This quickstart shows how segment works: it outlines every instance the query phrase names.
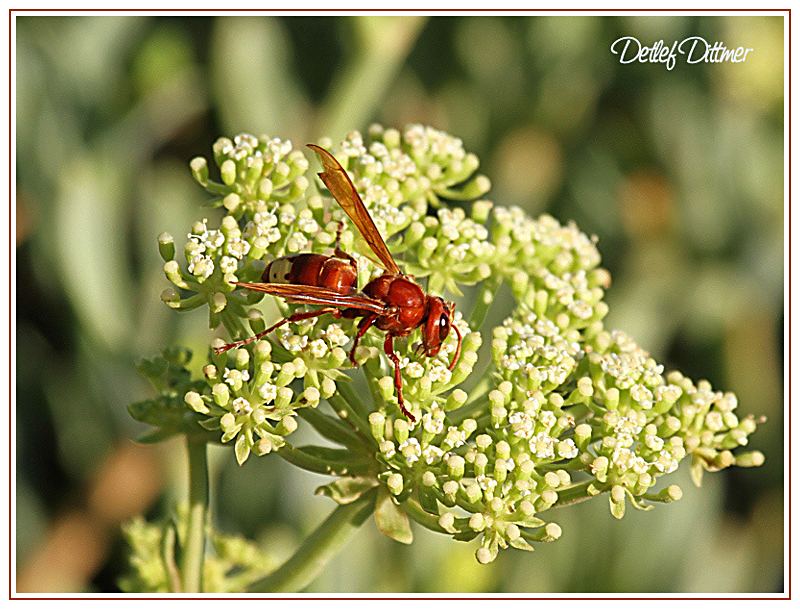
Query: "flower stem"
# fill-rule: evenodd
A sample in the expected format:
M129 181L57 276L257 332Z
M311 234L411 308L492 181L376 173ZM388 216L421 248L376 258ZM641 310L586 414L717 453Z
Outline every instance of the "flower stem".
M468 323L471 330L475 331L479 330L483 323L490 306L494 302L494 298L500 286L501 282L500 277L489 277L481 286L479 294L473 306Z
M351 125L364 123L380 104L403 62L412 48L426 21L425 17L416 16L400 20L357 17L353 20L356 36L356 53L335 79L326 104L321 110L318 124L327 126L326 132L331 135L334 141L344 137Z
M601 485L595 480L588 480L581 483L575 484L567 488L558 491L558 501L551 507L562 507L584 501L591 498L600 492L604 492L608 490ZM593 485L597 490L592 494L589 489Z
M202 592L202 578L205 549L205 534L209 496L207 449L206 443L189 438L187 443L189 462L189 510L187 534L180 561L182 592L187 593L193 593Z
M365 437L370 438L371 434L369 423L367 417L367 410L354 390L347 383L337 383L337 392L329 397L328 401L341 418L348 421L356 430L362 433Z
M342 548L374 510L376 490L372 489L361 496L351 503L337 506L328 518L307 538L294 555L275 571L268 576L250 585L247 592L289 592L300 591L309 585L324 567Z

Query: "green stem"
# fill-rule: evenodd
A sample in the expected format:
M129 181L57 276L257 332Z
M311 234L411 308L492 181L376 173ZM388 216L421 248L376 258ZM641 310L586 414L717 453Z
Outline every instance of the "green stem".
M337 506L331 514L305 541L290 559L270 575L248 586L247 592L294 592L302 590L310 584L325 566L344 546L374 510L376 492L373 488L351 503Z
M473 306L468 323L471 330L475 331L479 330L483 323L486 315L490 307L493 303L497 292L501 284L501 277L490 277L482 283L478 296Z
M166 527L162 538L161 555L165 568L167 576L168 588L170 592L180 592L182 587L179 571L175 562L175 548L177 535L174 521L169 521Z
M410 498L402 503L402 510L412 518L416 522L430 530L445 534L449 533L439 524L438 518L423 509L417 500Z
M321 474L337 476L353 475L364 475L372 472L374 468L374 460L366 457L362 458L342 459L324 458L319 455L311 454L302 448L295 447L287 443L277 452L283 459L292 464L308 471ZM342 455L346 455L346 451L340 451Z
M357 53L335 77L332 91L320 113L319 125L323 125L334 141L339 141L356 125L366 124L381 103L426 22L426 18L421 16L404 17L403 19L367 16L354 18L351 22L356 31Z
M584 482L574 485L565 489L558 490L558 501L551 507L563 507L587 500L595 496L600 493L595 492L590 494L588 490L590 486L594 485L595 489L600 492L606 492L610 487L606 488L606 486L599 483L595 480L589 480Z
M337 392L328 398L328 402L341 418L347 421L358 431L368 438L372 438L369 423L367 417L367 410L354 390L346 383L337 383Z
M207 449L206 443L189 439L187 443L189 462L189 513L187 534L180 561L182 592L187 593L195 593L202 592L202 578L205 549L205 534L209 496Z
M336 419L324 414L317 409L311 408L304 408L297 411L298 415L309 423L323 436L339 444L346 446L350 448L363 447L365 442L365 438L352 432L340 419ZM367 437L366 442L374 441L372 437Z

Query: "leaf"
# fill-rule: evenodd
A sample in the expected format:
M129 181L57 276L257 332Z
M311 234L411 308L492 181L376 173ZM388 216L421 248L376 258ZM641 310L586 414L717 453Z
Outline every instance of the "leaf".
M435 494L426 488L420 488L418 492L419 504L425 511L438 517L439 513L439 510Z
M236 441L235 446L235 453L238 464L241 465L245 462L248 457L250 453L251 446L245 434L240 434Z
M499 537L495 531L485 531L485 537L481 545L484 548L489 551L489 559L483 564L487 564L494 561L498 555L500 543Z
M335 369L325 370L325 376L336 382L352 382L353 379L343 372L339 370Z
M160 442L179 434L177 430L166 429L158 428L143 434L136 439L136 442L142 444L152 444Z
M378 485L378 479L367 477L343 477L327 485L323 485L316 490L315 494L322 495L329 497L341 505L347 504L352 502L359 498L364 492Z
M534 551L534 547L527 543L527 541L521 537L517 538L509 541L509 544L513 547L521 550L530 551Z
M470 541L479 535L481 531L477 531L467 527L468 528L463 528L457 533L453 535L453 539L457 541Z
M625 491L633 507L638 510L643 511L647 511L653 509L653 505L646 504L639 498L633 495L631 491L626 488Z
M521 518L517 520L512 521L522 527L534 528L538 528L545 525L546 523L545 521L533 515Z
M207 430L212 431L220 429L219 417L214 417L202 420L197 423L202 427Z
M408 516L395 504L393 499L388 491L385 487L381 486L378 491L378 496L376 501L375 514L376 522L380 531L384 534L398 542L406 544L410 544L413 540L413 534L410 527Z
M220 440L222 443L226 443L236 437L240 430L242 426L235 426L235 427L225 432L222 436Z

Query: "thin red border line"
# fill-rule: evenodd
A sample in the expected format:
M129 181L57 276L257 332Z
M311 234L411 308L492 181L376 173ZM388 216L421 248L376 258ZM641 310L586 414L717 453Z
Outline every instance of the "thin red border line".
M791 95L791 9L710 9L710 12L788 12L789 50L789 74L788 78L789 92L788 100L789 104L788 123L789 141L788 152L789 168L788 179L789 257L789 313L788 317L789 341L788 355L789 371L789 403L788 414L789 438L791 439L791 276ZM791 472L792 464L791 440L788 444L789 455L788 482L789 499L788 532L789 543L788 554L788 574L787 583L788 599L791 600ZM9 101L13 83L11 81L12 68L11 61L12 54L11 35L14 12L51 12L53 9L9 9ZM531 12L591 12L590 9L545 9ZM680 12L684 9L638 9L631 12ZM11 590L12 575L11 544L9 544L9 599L12 599ZM469 9L468 12L487 12L491 10L499 12L513 11L517 9ZM9 237L9 280L11 276L12 257L13 253L11 240ZM433 600L447 597L424 597L411 596L398 598L412 598L422 600ZM99 9L102 12L122 12L129 9L113 8ZM11 142L9 137L9 176L12 170ZM321 597L345 600L361 600L361 597ZM12 180L9 179L9 202L14 198ZM235 9L236 12L263 12L263 9ZM12 131L12 110L9 102L9 135ZM285 600L308 600L310 597L281 597ZM73 9L67 12L92 12L98 9ZM384 12L394 9L363 9L369 12ZM214 600L214 597L192 597L192 600ZM502 597L508 600L528 599L533 597ZM11 442L9 442L9 468L12 464ZM555 600L574 599L574 597L546 597ZM214 12L209 10L194 11L186 9L175 12ZM600 597L609 600L622 600L627 597ZM9 206L9 226L13 225L11 206ZM704 597L679 597L686 600L700 600ZM9 328L12 328L11 306L9 306ZM9 516L12 512L11 491L9 497ZM168 12L172 9L151 9L155 12ZM329 9L330 12L342 12L348 9ZM11 519L9 518L9 539L11 539ZM9 408L9 429L11 429L11 410ZM413 9L402 9L398 12L409 12ZM71 599L76 597L55 597L61 599ZM9 484L12 478L10 468L9 470ZM11 359L11 346L9 342L9 355ZM147 597L156 599L173 597ZM656 597L649 597L653 600L663 600ZM301 9L310 12L315 9ZM677 597L664 597L672 600ZM12 598L22 600L21 596ZM734 597L727 600L739 600ZM107 596L101 600L109 600ZM136 12L150 12L146 10Z
M39 12L60 13L107 12L127 12L140 14L169 12L174 13L197 13L220 14L237 12L282 13L312 12L317 13L361 12L406 12L429 13L462 13L469 12L502 13L549 13L553 12L566 13L586 12L612 15L616 13L665 12L685 13L689 16L701 16L705 13L745 13L749 12L766 13L777 13L781 12L791 14L791 8L770 9L742 8L687 9L671 8L609 9L579 9L563 8L541 9L481 8L465 9L420 9L407 8L403 9L391 8L301 8L278 10L247 8L219 9L179 9L157 8L146 9L120 8L100 8L92 9L86 8L65 10L38 8L31 9L13 8L8 9L10 13L35 13Z
M14 226L12 214L12 200L16 211L16 199L13 186L14 180L10 179L14 170L12 166L12 132L13 124L11 91L13 91L12 72L13 67L12 62L12 36L13 16L9 13L9 29L8 33L9 41L9 77L9 158L9 227ZM9 456L8 460L9 468L9 497L8 501L9 529L8 569L9 583L9 599L11 595L11 590L15 588L16 583L11 579L14 571L12 559L12 539L14 539L12 529L12 486L12 466L14 462L12 450L12 429L13 417L12 413L16 408L16 403L13 408L9 407L8 411L9 423ZM11 295L13 291L12 286L9 285L9 362L13 361L11 334L12 328ZM14 254L11 235L9 230L9 284L12 281L12 262ZM9 383L9 390L11 393L11 387Z
M789 393L788 408L788 470L788 514L787 518L788 542L788 575L785 579L785 584L789 599L791 599L791 542L792 538L791 531L791 507L792 495L791 491L792 481L792 449L791 434L792 430L791 387L791 276L791 226L791 196L792 192L791 185L791 154L792 150L791 107L792 90L791 83L792 76L791 51L791 11L789 11L788 24L789 44L788 73L788 87L789 91L788 100L789 109L787 122L789 139L788 148L788 209L789 231L788 247L789 259L789 301L788 324L789 333L788 350L788 361L789 365L788 384Z
M714 9L698 10L694 12L786 12L788 19L789 50L788 63L788 125L788 204L789 238L788 248L789 260L788 367L789 371L788 380L789 399L787 419L789 428L788 457L788 503L789 511L787 524L789 545L788 550L788 576L785 583L788 597L774 600L791 600L791 488L792 484L791 403L791 196L791 154L792 150L791 107L791 81L792 77L791 60L791 9L762 9L741 8L737 9ZM71 9L65 12L192 12L215 13L211 10L169 9L138 9L107 8L103 9ZM9 102L11 102L12 80L12 30L15 13L53 12L53 9L11 9L9 11ZM590 9L545 9L522 11L515 9L466 9L458 12L595 12ZM341 600L364 600L376 597L315 597L251 597L255 599L308 600L315 598ZM12 548L9 542L9 600L39 600L43 597L26 597L12 596ZM9 440L9 541L12 537L11 522L12 505L11 500L11 483L12 445ZM409 598L417 600L461 600L470 597L425 597L409 595L388 598L388 600ZM528 600L532 598L545 598L555 600L574 600L576 597L540 597L534 596L518 597L502 596L502 600ZM671 8L665 9L644 8L622 12L693 12L688 10ZM707 600L708 597L643 597L649 600ZM415 9L359 9L368 12L411 12ZM281 12L259 9L230 9L224 12ZM11 280L13 245L9 236L9 281ZM218 600L220 597L180 597L189 600ZM9 137L9 176L13 170L12 163L11 137ZM9 136L11 135L13 123L12 109L9 103ZM599 596L604 600L628 600L633 597L611 597ZM9 201L14 200L13 182L9 179ZM752 597L723 597L727 600L752 600ZM11 302L9 300L9 337L12 326ZM175 599L175 596L155 596L147 599ZM106 597L86 597L86 600L111 600ZM46 597L55 600L69 600L77 597ZM9 209L9 226L13 226L13 218L10 204ZM328 9L324 12L344 12L350 9ZM322 12L315 9L299 9L300 12ZM12 426L12 416L9 408L9 431ZM128 597L120 597L120 600L136 600ZM9 357L11 362L11 344L9 340ZM613 8L603 12L615 12Z

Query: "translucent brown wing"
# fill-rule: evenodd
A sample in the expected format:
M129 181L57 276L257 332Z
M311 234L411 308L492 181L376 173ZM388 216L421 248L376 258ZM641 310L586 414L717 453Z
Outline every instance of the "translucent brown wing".
M382 266L390 273L397 275L402 274L394 260L361 198L346 171L328 151L314 144L307 145L318 154L325 170L318 174L331 193L357 227L363 237L377 257Z
M263 283L252 283L236 282L237 286L284 298L287 302L317 305L331 305L346 308L355 308L381 314L386 312L387 304L360 294L345 294L329 288L295 284Z

